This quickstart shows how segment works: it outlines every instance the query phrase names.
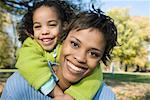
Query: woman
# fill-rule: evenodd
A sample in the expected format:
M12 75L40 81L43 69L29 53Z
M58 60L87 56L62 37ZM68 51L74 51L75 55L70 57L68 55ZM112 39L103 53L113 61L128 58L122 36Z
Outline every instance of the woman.
M111 51L116 44L117 38L117 31L115 26L111 18L103 14L98 10L94 10L94 11L80 13L72 22L69 26L68 31L67 30L68 35L64 41L62 45L62 49L60 57L60 66L59 66L55 68L55 72L59 79L59 82L57 83L64 92L64 93L68 94L70 92L79 92L77 91L67 91L67 88L75 84L81 80L84 80L84 77L89 76L95 69L96 71L96 65L101 61L105 64L110 59L110 55ZM51 99L47 96L42 95L39 91L35 91L32 87L28 86L28 85L24 79L17 72L11 76L8 80L6 84L6 86L2 94L2 99L12 100L27 99L37 99L35 100L46 99L44 100ZM104 85L99 90L93 99L105 99L109 100L109 97L111 97L111 100L115 99L115 97L113 93ZM65 99L65 97L63 96L59 96L54 98L55 99ZM110 94L111 96L104 97L104 95L108 95L106 94ZM14 88L17 88L12 92L11 90ZM83 99L81 98L74 98L77 99Z

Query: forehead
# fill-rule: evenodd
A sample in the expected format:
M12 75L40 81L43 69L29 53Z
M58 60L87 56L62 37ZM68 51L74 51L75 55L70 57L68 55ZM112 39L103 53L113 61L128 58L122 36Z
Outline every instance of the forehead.
M90 29L77 30L73 30L69 32L68 38L74 38L72 37L79 39L77 40L81 41L82 44L88 47L100 48L104 46L105 42L104 37L102 33L102 31L101 33L98 29L94 28L88 28Z
M46 6L42 6L38 8L34 11L33 15L33 19L37 19L38 20L45 17L45 19L48 18L58 18L57 10L53 7Z

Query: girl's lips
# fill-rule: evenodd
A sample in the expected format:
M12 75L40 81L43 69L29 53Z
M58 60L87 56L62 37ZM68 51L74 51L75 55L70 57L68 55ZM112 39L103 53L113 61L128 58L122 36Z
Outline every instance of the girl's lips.
M44 45L51 45L53 43L54 39L48 38L45 38L41 39L41 40Z
M68 69L69 71L75 74L82 74L86 72L87 70L87 69L82 67L78 67L72 63L70 61L66 60L66 65L67 63Z

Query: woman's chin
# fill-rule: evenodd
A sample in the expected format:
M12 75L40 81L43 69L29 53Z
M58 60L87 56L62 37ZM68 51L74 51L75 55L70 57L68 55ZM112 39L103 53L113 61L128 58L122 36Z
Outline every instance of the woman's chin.
M79 81L81 79L79 78L69 74L65 73L64 76L65 80L66 80L70 83L75 83Z

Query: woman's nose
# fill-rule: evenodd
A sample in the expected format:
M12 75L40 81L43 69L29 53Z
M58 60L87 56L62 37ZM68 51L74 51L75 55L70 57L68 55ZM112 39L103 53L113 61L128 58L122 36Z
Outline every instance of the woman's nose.
M78 51L77 53L76 51L75 58L79 63L86 63L86 52L84 51Z

